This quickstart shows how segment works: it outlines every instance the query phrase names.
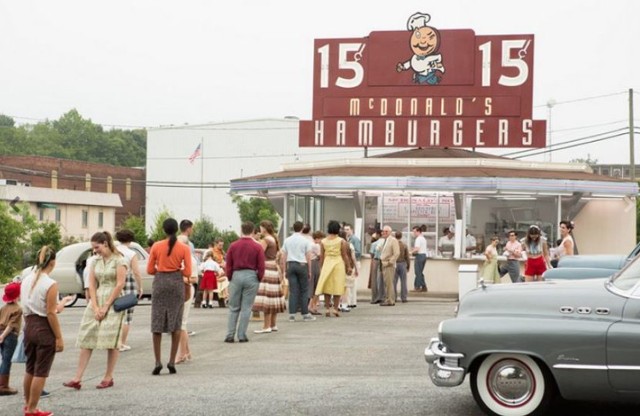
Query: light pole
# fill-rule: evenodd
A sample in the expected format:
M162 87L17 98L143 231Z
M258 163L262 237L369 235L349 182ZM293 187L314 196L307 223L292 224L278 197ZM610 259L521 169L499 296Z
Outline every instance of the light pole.
M548 114L547 127L547 148L548 152L546 154L548 157L548 161L551 162L552 160L552 153L549 148L552 144L552 108L556 105L556 101L552 98L547 101Z

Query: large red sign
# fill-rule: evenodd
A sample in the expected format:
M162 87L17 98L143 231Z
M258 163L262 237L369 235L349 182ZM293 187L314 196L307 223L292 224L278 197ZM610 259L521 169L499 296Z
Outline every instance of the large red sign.
M417 12L408 19L406 31L373 32L366 38L315 39L313 119L300 122L299 146L313 147L545 147L546 121L532 119L532 106L534 43L534 35L504 35L476 36L472 30L439 30L429 24L430 16Z

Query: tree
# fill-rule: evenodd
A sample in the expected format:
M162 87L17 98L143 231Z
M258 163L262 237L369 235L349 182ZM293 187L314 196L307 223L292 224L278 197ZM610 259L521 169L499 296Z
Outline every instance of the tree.
M62 238L59 224L52 222L44 222L42 223L38 223L32 231L30 236L31 244L30 257L32 264L35 264L37 252L44 246L47 245L53 248L57 252L62 246Z
M218 238L223 238L225 250L230 243L238 239L238 235L233 231L223 231L218 228L206 217L198 220L194 223L193 232L190 239L197 248L206 248Z
M274 228L277 229L280 219L278 214L270 201L266 199L258 198L245 198L239 195L233 196L233 201L238 207L238 211L242 222L250 221L257 225L264 220L269 220L274 224Z
M0 114L0 127L13 127L15 126L15 122L13 118L9 116L3 115L5 114Z
M22 238L24 234L24 227L22 223L14 218L10 212L8 204L0 201L0 281L6 281L11 278L16 271L20 267L23 254L23 249Z
M155 241L159 241L166 238L163 228L163 223L166 219L174 217L173 213L164 207L155 217L154 222L154 226L151 231L150 238Z
M34 125L16 127L13 119L7 116L0 115L0 154L7 155L30 155L47 156L123 166L144 166L146 162L146 129L128 130L114 129L106 132L102 126L82 117L77 110L73 109L61 116L58 120L41 122Z
M569 163L584 163L592 167L598 163L598 159L591 159L590 154L587 154L587 158L576 158L569 160Z
M133 232L135 241L142 246L145 247L149 238L146 233L145 222L143 217L133 215L129 215L128 217L123 220L120 226L120 229L127 229Z

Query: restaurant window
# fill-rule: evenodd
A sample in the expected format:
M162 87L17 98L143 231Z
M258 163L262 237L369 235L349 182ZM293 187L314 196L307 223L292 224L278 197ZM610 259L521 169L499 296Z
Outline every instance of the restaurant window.
M61 221L61 210L58 208L56 208L55 213L55 221L58 223L62 222Z
M98 227L101 228L104 226L104 215L103 211L100 211L98 214Z
M427 241L427 246L430 254L434 256L437 241L441 233L441 229L455 224L456 212L453 194L448 193L444 194L434 193L419 195L407 195L391 194L365 197L364 211L365 219L364 249L368 252L371 242L371 235L387 224L394 230L402 232L402 241L412 247L414 242L412 230L414 226L425 226L426 230L423 234Z
M499 236L498 252L500 253L506 243L509 230L515 230L519 239L523 239L531 225L537 225L541 230L542 234L548 241L550 246L554 246L557 232L557 196L549 196L506 195L500 197L476 195L469 198L469 218L467 228L477 241L477 252L482 253L493 236Z
M88 210L82 210L82 228L88 228Z
M38 217L39 221L44 221L44 208L39 208L38 211Z

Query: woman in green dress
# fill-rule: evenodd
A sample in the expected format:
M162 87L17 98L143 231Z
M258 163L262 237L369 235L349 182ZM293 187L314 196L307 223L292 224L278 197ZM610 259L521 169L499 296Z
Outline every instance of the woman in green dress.
M496 247L499 241L499 236L493 236L490 243L487 247L484 253L486 258L484 263L484 267L482 273L482 277L485 282L500 283L500 275L498 269L497 255L498 255Z
M89 274L89 283L90 301L85 310L80 326L77 342L77 346L81 349L76 376L70 381L63 383L64 386L79 390L81 386L81 381L94 349L107 350L107 366L105 375L96 388L102 389L114 386L113 375L119 352L117 347L122 331L124 312L114 312L113 303L123 292L127 270L126 260L115 247L111 236L107 231L94 234L91 239L92 248L98 255Z

